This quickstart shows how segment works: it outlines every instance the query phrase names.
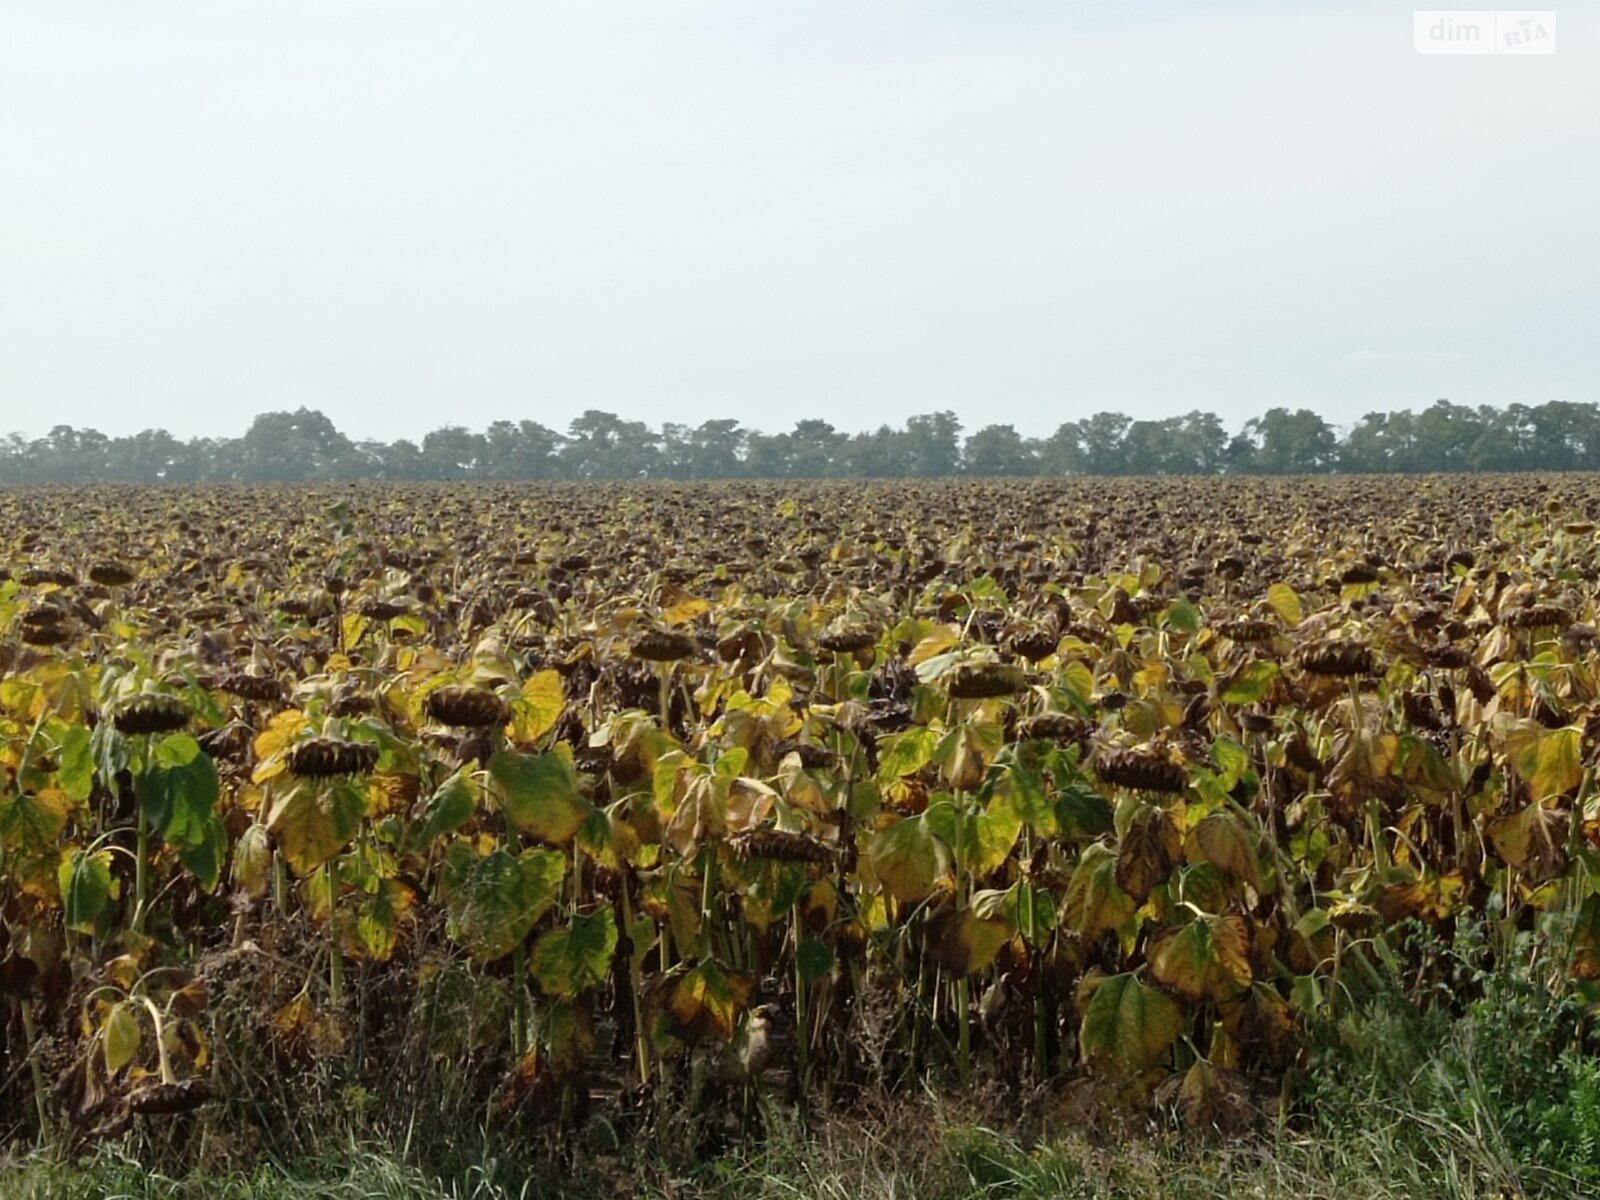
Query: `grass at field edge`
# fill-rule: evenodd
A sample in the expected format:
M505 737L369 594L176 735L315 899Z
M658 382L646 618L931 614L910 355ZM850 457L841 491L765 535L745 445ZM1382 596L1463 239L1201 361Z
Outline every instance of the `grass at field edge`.
M150 1170L111 1146L72 1163L39 1156L0 1160L0 1195L9 1200L542 1200L552 1198L640 1197L644 1200L774 1200L811 1197L847 1200L1034 1200L1081 1197L1111 1200L1324 1200L1444 1197L1472 1200L1524 1195L1581 1195L1548 1178L1537 1185L1477 1146L1466 1130L1440 1130L1442 1140L1459 1142L1425 1164L1407 1149L1406 1117L1334 1138L1294 1136L1205 1144L1170 1137L1097 1144L1074 1134L1028 1144L1008 1133L943 1117L919 1107L896 1118L832 1122L809 1137L780 1136L685 1171L672 1171L646 1153L632 1158L582 1154L557 1177L549 1164L521 1164L489 1155L444 1173L421 1170L385 1148L355 1145L306 1160L174 1177Z

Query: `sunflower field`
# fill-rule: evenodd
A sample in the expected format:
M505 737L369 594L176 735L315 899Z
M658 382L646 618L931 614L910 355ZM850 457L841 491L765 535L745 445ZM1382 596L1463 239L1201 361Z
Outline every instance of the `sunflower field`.
M1053 1094L1072 1112L1173 1110L1194 1127L1236 1131L1290 1096L1310 1023L1328 1019L1381 976L1446 990L1404 932L1480 922L1503 954L1528 930L1561 930L1548 988L1600 1000L1600 673L1596 666L1600 485L1588 476L452 487L22 488L0 495L0 1140L278 1140L337 1105L563 1130L599 1114L619 1129L758 1121L765 1105L837 1109L865 1091L988 1081Z

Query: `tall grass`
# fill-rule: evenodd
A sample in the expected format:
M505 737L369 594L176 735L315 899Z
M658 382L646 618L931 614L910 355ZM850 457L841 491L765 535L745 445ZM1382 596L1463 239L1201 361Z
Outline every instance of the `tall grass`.
M1313 1050L1299 1076L1296 1114L1285 1123L1265 1113L1251 1135L1210 1140L1155 1122L1134 1137L1094 1131L1048 1094L1020 1115L1012 1094L999 1102L977 1082L959 1095L884 1096L803 1126L797 1114L768 1105L764 1135L699 1160L667 1133L624 1142L598 1118L565 1145L532 1142L440 1111L428 1136L394 1139L375 1126L364 1135L353 1110L343 1130L305 1153L231 1165L217 1161L180 1173L147 1170L128 1140L71 1160L43 1154L0 1163L0 1196L10 1200L528 1200L559 1196L747 1200L811 1197L851 1200L1035 1200L1076 1197L1139 1200L1353 1200L1492 1200L1600 1195L1600 1069L1587 1008L1554 983L1567 958L1558 936L1521 934L1493 947L1482 930L1466 929L1448 944L1421 932L1403 961L1368 994L1309 1032Z

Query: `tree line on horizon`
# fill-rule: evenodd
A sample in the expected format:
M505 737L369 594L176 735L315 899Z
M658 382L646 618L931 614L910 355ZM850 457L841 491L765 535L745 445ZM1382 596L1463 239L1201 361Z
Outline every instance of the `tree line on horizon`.
M961 422L949 411L912 416L903 426L846 434L822 419L800 419L790 431L768 435L728 418L689 425L666 422L658 429L599 410L588 410L561 433L532 420L494 422L481 432L448 424L416 440L352 440L321 412L309 408L260 414L241 437L179 439L158 428L119 438L60 424L38 439L13 434L0 440L0 483L228 483L370 481L540 481L544 480L922 478L952 476L1170 475L1600 470L1600 407L1592 402L1470 407L1440 400L1421 412L1371 412L1342 432L1311 410L1274 407L1230 434L1217 414L1197 411L1162 419L1139 419L1106 411L1063 424L1049 437L1028 438L1009 424L988 425L963 437Z

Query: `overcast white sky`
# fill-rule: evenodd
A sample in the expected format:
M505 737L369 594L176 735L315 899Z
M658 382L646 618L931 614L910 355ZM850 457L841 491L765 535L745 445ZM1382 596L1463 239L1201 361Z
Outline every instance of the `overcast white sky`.
M1006 421L1033 435L1102 408L1158 417L1204 407L1237 424L1273 405L1312 406L1336 421L1447 397L1466 404L1600 399L1600 7L1561 8L1555 56L1422 57L1411 46L1411 6L1367 0L1072 3L1006 0L7 0L0 4L0 429L39 433L56 423L234 436L257 411L310 404L355 436L416 436L440 424L532 418L558 428L591 406L654 423L730 416L772 432L817 415L849 431L949 407L970 427Z

